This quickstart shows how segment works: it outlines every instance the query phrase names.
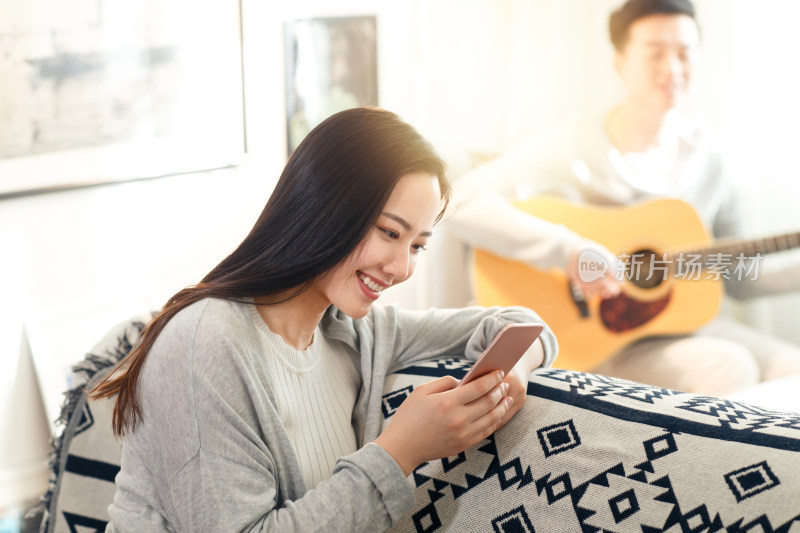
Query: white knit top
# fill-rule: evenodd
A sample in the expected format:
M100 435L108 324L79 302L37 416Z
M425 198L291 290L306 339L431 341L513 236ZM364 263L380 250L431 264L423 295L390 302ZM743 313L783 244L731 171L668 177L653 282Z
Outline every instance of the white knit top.
M357 451L356 438L351 419L361 382L360 374L345 351L335 349L335 342L325 338L318 328L315 332L312 344L304 350L297 350L289 345L277 334L271 331L263 321L254 306L250 306L262 335L266 365L272 379L279 415L290 437L302 471L306 487L310 489L329 477L337 459Z

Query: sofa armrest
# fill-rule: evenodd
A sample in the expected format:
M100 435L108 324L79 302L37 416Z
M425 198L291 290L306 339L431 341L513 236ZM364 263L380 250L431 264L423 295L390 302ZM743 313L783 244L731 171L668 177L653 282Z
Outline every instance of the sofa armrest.
M416 491L416 506L391 531L751 531L787 531L800 523L800 413L777 413L743 403L668 390L603 376L557 369L539 369L531 375L525 405L508 424L485 441L455 456L423 464L408 479ZM415 386L442 375L463 376L470 363L446 359L409 368L389 377L384 396L384 424L389 424L393 413Z

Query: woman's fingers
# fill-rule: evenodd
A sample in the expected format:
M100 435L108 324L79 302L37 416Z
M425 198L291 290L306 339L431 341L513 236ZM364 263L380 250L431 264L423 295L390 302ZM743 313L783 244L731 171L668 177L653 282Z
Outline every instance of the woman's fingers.
M518 365L504 378L504 383L509 384L509 389L506 395L513 398L513 404L507 411L498 427L498 429L506 424L524 404L526 400L529 373L526 367Z
M502 371L498 370L486 374L464 385L453 390L451 394L456 395L458 403L466 405L486 395L502 381L504 374Z
M417 387L395 413L390 424L375 441L390 453L407 475L423 461L454 455L478 443L489 436L503 423L510 408L516 403L511 394L511 387L508 382L502 380L502 373L498 371L481 377L461 387L454 388L459 381L449 376L433 380Z
M520 400L513 395L509 394L507 397L512 401L511 405L509 407L506 411L502 419L497 426L495 430L502 428L519 410L524 404L524 395Z
M476 420L492 410L507 396L509 389L509 384L506 382L500 382L488 392L482 396L466 405L467 412L466 416L467 420Z
M454 389L458 385L459 381L455 378L451 376L444 376L424 383L415 388L425 395L439 393Z
M506 396L491 410L473 422L473 425L476 437L475 444L488 437L502 426L504 420L507 412L512 408L514 402L512 396Z

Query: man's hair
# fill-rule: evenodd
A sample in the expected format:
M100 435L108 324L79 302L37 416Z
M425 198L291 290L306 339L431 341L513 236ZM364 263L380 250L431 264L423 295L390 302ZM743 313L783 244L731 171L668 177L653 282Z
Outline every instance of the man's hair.
M686 15L696 20L694 6L690 0L628 0L612 13L609 20L609 28L611 41L617 51L622 51L628 40L630 26L636 21L647 16L658 14Z

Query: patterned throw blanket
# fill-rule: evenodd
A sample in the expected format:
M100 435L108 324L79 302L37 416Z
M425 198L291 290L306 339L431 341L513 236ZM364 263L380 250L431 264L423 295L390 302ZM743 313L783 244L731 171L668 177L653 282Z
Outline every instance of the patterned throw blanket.
M594 532L800 532L800 414L772 412L749 405L662 389L590 374L551 369L537 371L530 380L525 407L497 434L461 454L421 465L408 479L416 491L416 506L391 531L531 533ZM38 508L45 511L41 532L103 532L108 518L106 510L114 496L114 477L119 470L120 446L110 432L110 402L88 402L79 389L68 392L62 415L63 432L54 441L51 486ZM461 378L470 364L459 360L443 360L409 368L391 377L386 384L383 406L385 423L415 386L447 373ZM124 356L144 323L146 317L123 324L111 331L76 368L90 378Z
M800 414L771 412L754 406L648 386L586 373L549 369L535 372L528 386L526 404L507 425L490 438L461 454L421 465L409 479L416 491L416 506L391 531L532 533L555 532L800 532ZM470 364L460 361L441 361L409 368L390 378L383 401L386 422L415 385L446 374L461 377Z

